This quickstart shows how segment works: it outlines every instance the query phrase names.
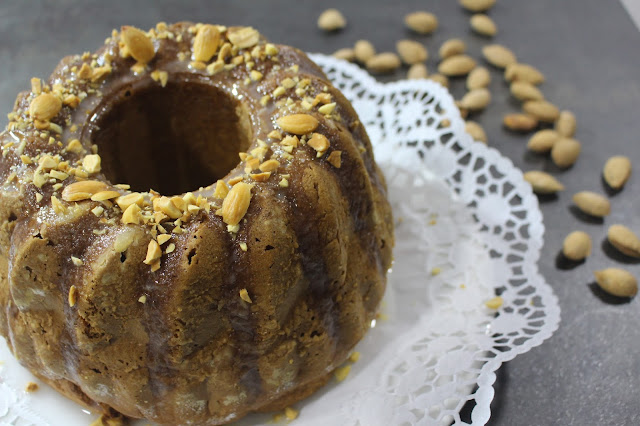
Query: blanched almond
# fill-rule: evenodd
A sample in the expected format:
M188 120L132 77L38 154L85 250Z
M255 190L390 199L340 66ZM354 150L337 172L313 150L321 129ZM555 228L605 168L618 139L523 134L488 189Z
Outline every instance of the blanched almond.
M396 49L400 57L405 64L411 65L423 62L427 60L428 56L427 50L424 45L418 42L411 40L401 40L396 43Z
M432 74L427 77L427 79L431 80L438 83L447 88L449 87L449 81L447 77L441 74Z
M524 174L524 179L531 184L534 193L539 194L552 194L565 189L564 185L563 185L551 175L547 173L540 171L530 171L525 173Z
M523 104L523 110L527 113L537 118L539 121L551 123L556 121L558 119L560 112L558 108L550 102L543 100L531 100L533 101L528 101Z
M488 89L484 88L481 88L472 90L463 96L460 103L461 106L471 111L476 111L481 110L487 107L491 100L491 95Z
M221 38L220 33L217 27L210 24L206 24L199 28L194 40L193 51L194 60L198 61L207 62L211 59L216 52Z
M555 130L562 136L569 137L573 137L575 133L577 125L575 115L571 112L567 110L561 111L557 120L555 124Z
M370 59L376 55L376 50L372 43L367 40L358 40L354 46L354 52L356 61L360 63L364 64Z
M489 86L491 79L490 74L487 68L480 66L475 68L471 71L467 77L466 84L468 90L472 90L481 88L485 88Z
M482 47L482 53L485 59L492 65L498 68L505 68L512 64L516 64L517 60L515 54L509 49L504 46L497 44L493 44Z
M419 64L415 64L410 67L407 73L407 78L410 79L426 79L428 76L428 71L426 65L421 63L417 63Z
M496 0L460 0L459 2L461 6L469 11L474 12L483 12L488 10L495 4Z
M617 268L608 268L600 271L595 271L594 274L597 283L603 290L612 295L620 297L632 297L636 295L638 291L638 286L636 278L632 274L625 270Z
M399 68L401 64L399 57L395 53L389 52L384 52L379 54L378 54L366 61L366 66L367 70L377 73L385 73L392 72Z
M607 184L612 188L616 190L622 188L629 178L631 174L632 168L631 162L629 158L625 156L614 156L609 158L605 164L603 171L603 176Z
M555 143L559 140L560 136L556 131L549 129L545 129L537 132L530 138L527 144L528 149L534 152L541 153L545 153L550 151L553 147Z
M428 12L422 11L418 11L409 14L405 16L405 23L408 28L420 34L430 34L438 28L438 21L437 17L433 14Z
M529 83L521 81L515 81L511 83L510 90L511 94L517 99L521 101L538 100L543 100L544 96L542 92L535 86Z
M477 33L484 36L492 37L496 34L498 30L496 25L491 18L484 14L474 14L470 19L470 25L473 30Z
M121 37L124 44L133 58L139 62L145 64L153 59L155 52L153 44L151 40L146 33L139 29L131 26L123 26L121 29Z
M603 196L594 192L588 191L582 191L573 195L572 199L575 205L583 212L595 217L603 217L609 215L611 208L609 200Z
M538 121L535 117L525 114L511 113L513 114L508 114L503 117L503 125L510 130L520 132L528 132L533 130L538 126Z
M487 137L486 133L480 124L476 122L472 121L467 121L465 124L465 131L472 136L475 141L479 141L486 144L487 142Z
M631 257L640 258L640 238L629 228L623 225L615 224L610 227L608 231L607 237L610 243L623 254Z
M468 74L476 65L476 61L472 58L464 54L460 54L445 59L439 64L438 68L438 72L446 76L463 76Z
M336 9L330 8L321 13L317 21L317 26L321 29L327 31L333 31L344 28L347 22L345 18L340 11Z
M517 81L523 81L535 85L541 84L545 81L545 77L541 72L531 65L518 63L514 63L507 66L504 75L506 80L510 82Z
M283 131L299 135L303 135L314 131L318 127L319 123L317 119L309 114L292 114L277 119L277 123Z
M551 150L551 157L553 161L558 167L565 168L572 166L580 155L581 149L581 145L579 141L571 138L560 137L554 144Z
M456 38L457 39L450 39L444 42L441 46L439 50L439 55L441 59L445 59L449 57L457 55L462 54L466 51L466 46L464 41Z
M238 225L246 213L250 204L251 198L251 193L252 185L243 182L239 182L234 185L225 198L222 205L221 212L223 220L227 225Z
M336 51L331 55L336 58L345 60L350 61L350 62L355 60L355 52L353 48L343 48Z
M563 253L566 258L575 261L580 261L591 255L592 243L590 236L585 231L575 231L568 234L563 243Z

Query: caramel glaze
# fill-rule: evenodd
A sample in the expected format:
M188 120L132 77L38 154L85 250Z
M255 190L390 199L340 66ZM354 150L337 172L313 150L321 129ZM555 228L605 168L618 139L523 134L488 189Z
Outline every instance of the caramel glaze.
M320 121L316 131L330 139L330 150L343 151L339 168L327 162L327 154L319 158L310 146L299 146L268 180L254 183L251 202L237 233L232 233L214 210L201 210L170 237L176 250L163 254L160 270L153 271L143 262L151 235L149 226L104 222L90 211L101 203L88 200L71 204L63 215L51 209L52 184L38 188L28 181L38 164L24 164L12 146L0 160L0 181L5 182L12 171L18 177L0 190L0 307L0 331L21 363L61 392L99 412L117 411L131 417L144 417L162 424L222 424L254 411L282 408L310 394L326 382L332 370L342 363L366 332L383 296L393 243L392 219L383 176L374 162L370 141L353 108L313 62L297 49L278 44L277 60L256 60L255 68L265 77L245 86L249 71L244 65L210 75L179 58L179 52L190 52L193 35L190 22L171 25L168 31L180 37L154 39L156 54L142 74L130 71L135 60L118 56L117 36L110 40L96 53L99 63L106 53L111 57L112 73L74 109L66 105L52 121L62 127L62 145L77 137L87 152L101 129L96 126L124 91L138 91L159 83L151 79L150 70L165 70L172 87L188 84L211 85L243 105L248 113L250 150L258 146L258 139L268 142L270 153L278 153L277 141L268 137L279 117L304 111ZM312 80L308 94L329 93L338 106L329 119L315 109L305 111L293 89L286 91L292 105L277 105L272 99L264 107L259 99L275 90L286 77ZM66 151L30 126L3 132L0 143L25 141L22 153L35 158L43 153L60 154L64 160L77 161L81 155ZM49 84L66 83L85 60L76 56L65 58L50 77ZM32 93L20 93L13 111L26 116ZM132 243L124 253L114 251L114 242L123 233L131 234ZM115 155L93 179L109 182L109 168L119 160ZM219 205L212 185L192 191ZM224 177L225 181L244 174L245 165L242 161ZM78 301L71 307L67 299L72 284L78 290ZM239 298L239 290L246 289L253 302L248 303ZM281 175L290 175L287 187L279 185ZM71 261L71 255L83 261L79 267ZM76 179L71 175L62 186ZM84 91L83 82L73 81ZM288 67L298 64L297 72Z

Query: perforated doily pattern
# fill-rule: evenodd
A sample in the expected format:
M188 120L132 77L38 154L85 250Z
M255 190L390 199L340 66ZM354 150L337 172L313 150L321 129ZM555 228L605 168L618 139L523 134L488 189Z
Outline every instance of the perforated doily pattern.
M302 411L293 425L432 425L464 424L459 411L469 401L475 401L470 423L481 426L489 420L495 373L501 364L545 341L557 328L560 315L557 299L536 268L544 230L537 200L517 168L493 149L471 140L447 90L430 81L405 81L381 85L356 66L321 55L311 56L352 102L373 141L377 161L385 173L396 222L395 260L381 314L372 330L356 348L362 354L345 381L329 385L296 407ZM22 391L28 376L9 355L4 342L0 342L0 359L8 363L0 373L0 425L53 425L60 424L86 426L88 418L79 408L47 388L29 396ZM244 419L241 425L272 424L270 414ZM483 303L499 293L505 302L497 311L488 309Z

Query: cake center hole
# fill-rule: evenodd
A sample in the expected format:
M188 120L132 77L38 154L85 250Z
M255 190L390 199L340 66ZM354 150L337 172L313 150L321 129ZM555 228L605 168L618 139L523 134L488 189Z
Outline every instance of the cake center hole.
M156 83L136 89L130 87L123 89L98 112L89 138L98 146L104 174L113 183L128 183L133 191L147 191L152 188L164 195L176 195L210 185L226 175L239 163L239 152L246 151L252 139L249 113L239 102L221 89L203 83L182 81L178 83L170 81L164 88Z

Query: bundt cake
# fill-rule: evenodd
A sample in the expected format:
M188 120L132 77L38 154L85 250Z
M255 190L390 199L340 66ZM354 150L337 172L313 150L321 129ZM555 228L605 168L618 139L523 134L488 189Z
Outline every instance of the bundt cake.
M392 219L384 179L373 158L371 142L351 105L303 51L269 43L254 28L186 23L160 24L147 32L129 26L113 32L97 52L64 58L47 81L32 78L31 90L19 94L5 131L0 135L2 154L0 161L0 332L21 364L66 396L99 412L116 412L165 424L223 424L253 411L276 410L300 400L322 386L368 330L384 292L393 243Z

